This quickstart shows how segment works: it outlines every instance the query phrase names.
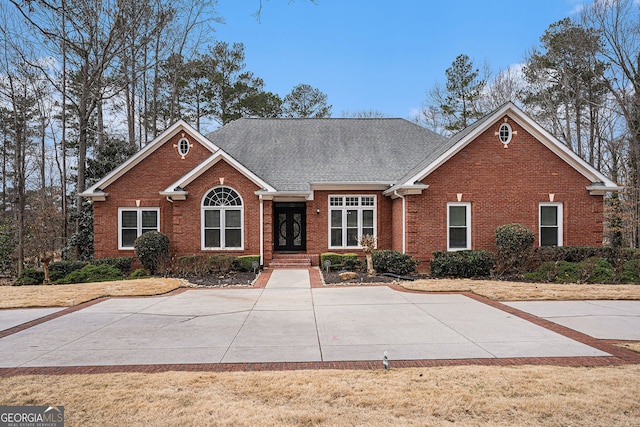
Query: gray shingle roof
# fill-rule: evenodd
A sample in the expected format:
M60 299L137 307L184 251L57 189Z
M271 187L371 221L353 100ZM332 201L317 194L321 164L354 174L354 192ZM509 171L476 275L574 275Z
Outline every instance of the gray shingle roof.
M405 181L428 167L440 157L457 144L467 135L490 119L492 114L488 114L444 141L439 146L434 148L430 153L413 167L407 170L405 174L398 181Z
M435 133L403 119L273 119L243 118L230 123L208 134L207 138L261 178L279 191L308 191L310 183L361 182L384 182L395 183L442 146L447 143L447 139Z

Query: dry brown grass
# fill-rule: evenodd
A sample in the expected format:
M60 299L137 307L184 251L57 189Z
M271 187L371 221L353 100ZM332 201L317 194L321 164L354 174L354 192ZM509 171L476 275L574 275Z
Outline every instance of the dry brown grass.
M640 285L615 285L581 284L530 283L486 280L451 279L431 279L412 282L402 282L401 285L407 289L434 292L471 292L493 300L503 301L524 300L596 300L600 299L611 300L640 300Z
M151 278L145 279L66 285L28 286L0 286L0 309L9 308L50 307L63 307L77 305L104 296L146 296L163 294L180 287L183 283L177 279L165 279Z
M615 345L628 349L637 353L640 353L640 342L626 342L624 343L619 343Z
M0 379L0 405L34 405L51 404L64 405L66 426L165 425L202 426L217 425L376 425L455 425L531 426L548 425L561 426L640 425L640 366L590 368L533 366L501 367L468 366L370 371L311 371L211 373L173 372L157 374L121 374L13 377Z

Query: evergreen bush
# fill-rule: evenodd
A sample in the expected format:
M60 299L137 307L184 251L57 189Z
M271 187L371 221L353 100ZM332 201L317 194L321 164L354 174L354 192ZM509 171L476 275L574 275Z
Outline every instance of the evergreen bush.
M373 265L375 270L379 273L392 273L400 275L405 275L414 273L419 261L414 259L409 255L392 250L378 250L373 252Z
M25 269L14 283L14 285L18 286L27 285L41 285L44 280L44 272L39 270L31 269Z
M342 255L342 269L350 271L360 271L363 267L363 262L359 260L357 254L353 253L347 253Z
M254 272L253 265L254 262L258 263L258 267L260 264L260 255L246 255L244 256L240 256L236 258L233 264L233 269L237 271L244 272Z
M89 263L86 261L70 261L64 260L50 263L49 268L50 280L53 282L63 278L74 271L81 269Z
M523 225L519 224L507 224L498 227L495 232L496 245L497 249L496 270L499 274L516 274L521 272L529 259L535 240L535 234Z
M342 254L327 252L329 253L322 253L320 259L321 257L321 268L325 270L325 261L329 260L331 263L330 270L338 270L342 268L343 258Z
M107 264L111 265L115 267L121 271L123 275L127 275L131 273L133 264L136 258L133 257L114 257L110 258L99 258L91 262L96 265L103 264Z
M149 277L147 274L146 270L142 268L139 268L132 272L128 275L127 280L131 280L147 278Z
M635 259L627 261L624 265L621 276L621 281L625 283L640 283L640 259Z
M164 234L157 231L148 231L139 236L134 242L134 248L135 252L143 266L145 268L153 275L161 268L164 267L168 257L169 245L169 238Z
M430 275L437 278L448 277L470 278L477 277L486 277L490 276L495 265L495 257L491 252L484 250L464 250L466 251L444 252L433 252L434 257L430 262Z
M55 284L67 284L86 283L110 281L121 280L123 277L119 269L111 265L105 264L98 265L88 264L81 269L73 271L63 278L56 281Z

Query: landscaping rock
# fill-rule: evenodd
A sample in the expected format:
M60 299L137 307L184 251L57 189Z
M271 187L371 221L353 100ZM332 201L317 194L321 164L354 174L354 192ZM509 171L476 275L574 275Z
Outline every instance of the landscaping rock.
M355 272L343 272L339 274L339 276L342 281L346 281L354 279L358 276L357 275Z

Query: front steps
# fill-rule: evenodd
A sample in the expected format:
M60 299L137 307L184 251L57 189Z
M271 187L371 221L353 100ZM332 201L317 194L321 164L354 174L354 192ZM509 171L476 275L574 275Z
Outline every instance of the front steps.
M281 269L305 269L311 267L311 256L308 254L291 254L277 253L273 255L273 259L269 262L268 267L274 269L276 268Z

